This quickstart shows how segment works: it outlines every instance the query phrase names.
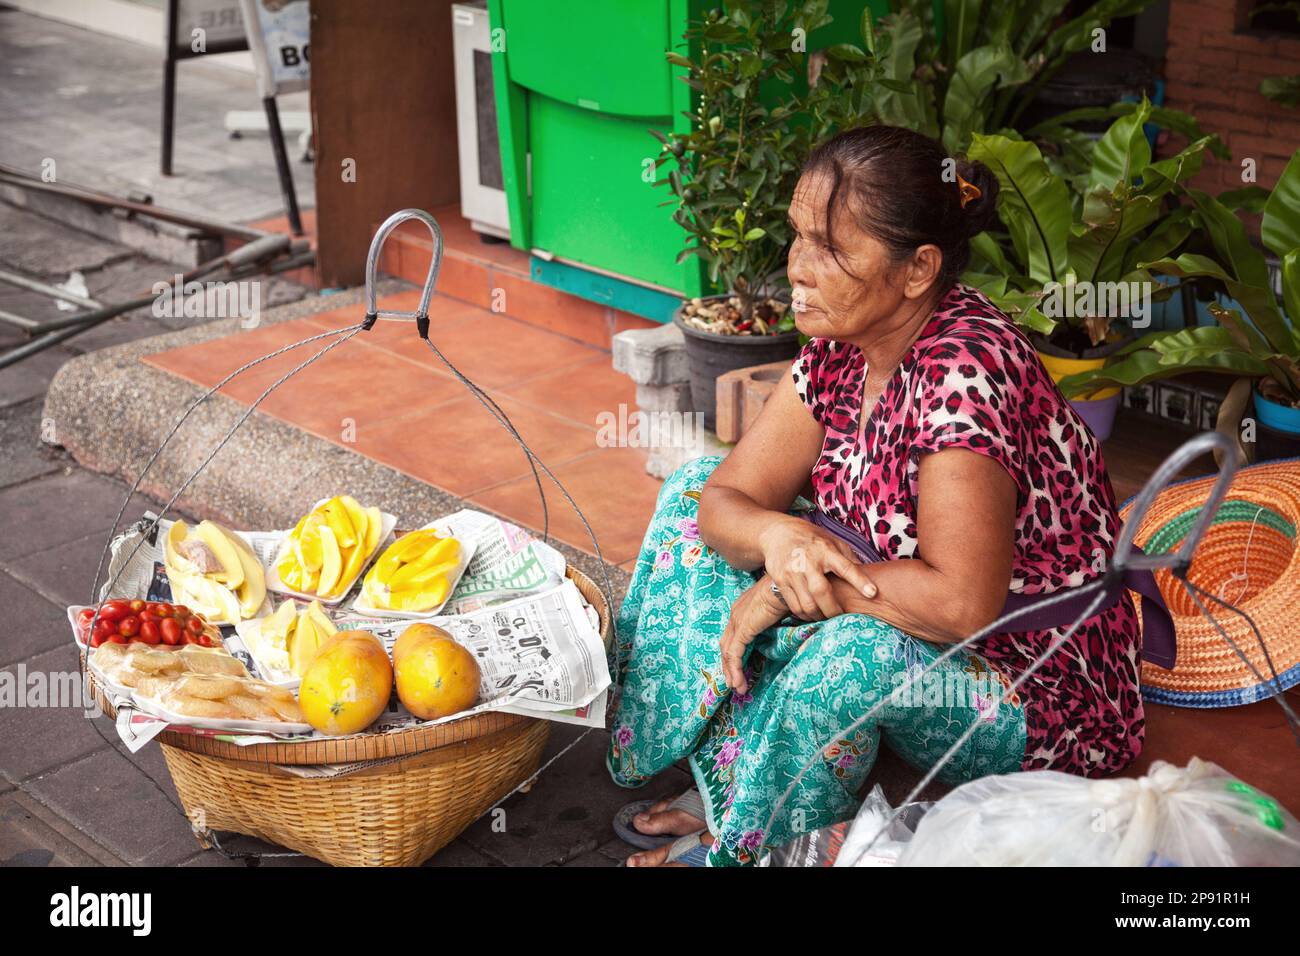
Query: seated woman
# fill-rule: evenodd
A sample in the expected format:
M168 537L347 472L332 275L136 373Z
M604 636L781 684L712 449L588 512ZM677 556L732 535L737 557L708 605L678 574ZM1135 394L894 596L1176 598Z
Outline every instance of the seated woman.
M810 154L788 210L794 237L787 264L799 329L812 338L729 457L693 460L665 481L619 619L624 687L607 762L616 783L634 788L686 757L702 798L693 805L660 803L631 820L638 833L690 835L688 861L717 866L755 863L762 852L805 832L849 818L882 743L918 769L929 769L974 722L979 727L938 776L953 784L989 774L1049 768L1087 776L1116 772L1134 759L1143 745L1144 715L1138 688L1138 621L1128 592L1089 619L1013 693L1012 685L1066 627L995 634L954 655L908 693L898 693L909 676L999 617L1010 593L1038 596L1081 585L1104 573L1119 527L1115 499L1094 437L1058 391L1024 334L980 293L956 281L970 259L969 239L994 222L997 182L983 165L949 161L939 143L906 129L877 126L842 133ZM883 561L861 564L834 521L860 533ZM813 523L789 512L807 488L818 510L834 522ZM819 758L766 829L780 795L814 756ZM670 856L667 845L631 857L629 865L660 865ZM836 737L886 696L890 702L851 735Z

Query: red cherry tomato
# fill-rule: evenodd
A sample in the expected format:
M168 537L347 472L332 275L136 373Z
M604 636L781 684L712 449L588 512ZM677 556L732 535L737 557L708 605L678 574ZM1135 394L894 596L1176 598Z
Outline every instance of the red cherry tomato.
M129 602L130 609L133 614L137 614L145 608L147 602L137 599Z
M97 632L96 631L91 637L88 643L90 648L98 648L103 643L104 639L103 635Z
M101 641L106 640L111 634L116 633L116 625L112 622L102 618L94 625L93 635L99 637Z
M116 599L105 602L100 609L100 618L112 621L116 621L126 616L130 613L130 609L129 602L119 599Z
M129 642L128 638L118 633L112 633L107 636L107 640L112 643L125 644Z
M160 622L159 626L162 643L169 645L176 645L180 643L183 635L183 630L178 622L173 618L167 618Z
M198 635L203 634L205 630L205 622L201 619L197 617L191 617L186 622L186 628L191 634Z
M122 619L118 624L118 633L127 638L133 637L139 633L140 621L138 617L133 614Z
M160 643L161 639L161 633L158 623L152 620L141 621L138 638L141 642L152 645L156 645Z
M162 612L169 606L166 603L162 602L151 601L146 603L146 610L155 616L162 616Z

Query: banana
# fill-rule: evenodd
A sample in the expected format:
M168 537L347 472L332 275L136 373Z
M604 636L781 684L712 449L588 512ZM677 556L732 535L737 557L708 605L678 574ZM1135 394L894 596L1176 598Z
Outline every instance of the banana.
M164 563L175 600L218 621L232 622L256 616L265 601L265 574L260 562L248 544L237 534L212 521L203 521L191 529L184 521L176 521L171 525L164 543ZM204 563L197 563L187 555L204 554Z

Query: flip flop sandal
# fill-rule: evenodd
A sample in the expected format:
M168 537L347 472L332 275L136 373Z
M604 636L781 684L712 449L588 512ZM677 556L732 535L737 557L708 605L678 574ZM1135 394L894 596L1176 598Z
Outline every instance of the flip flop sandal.
M691 867L706 867L710 848L699 840L706 831L702 830L692 834L678 838L670 849L665 863L674 862L681 863Z
M669 834L649 834L643 833L635 828L634 820L637 815L648 811L658 800L641 800L626 805L619 810L613 821L613 828L617 836L625 842L641 850L651 850L674 842L679 837ZM698 789L692 788L675 799L668 808L681 810L699 819L706 819L703 801Z
M680 863L690 867L706 867L709 850L709 846L701 842L701 836L707 831L701 830L691 834L672 838L672 844L663 863ZM626 859L621 866L628 867Z

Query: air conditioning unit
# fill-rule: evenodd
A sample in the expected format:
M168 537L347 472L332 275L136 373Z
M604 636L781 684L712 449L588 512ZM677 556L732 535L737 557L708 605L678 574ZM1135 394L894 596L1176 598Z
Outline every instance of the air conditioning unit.
M489 18L485 0L452 5L454 71L457 111L462 214L478 232L506 239L510 237L509 213L503 182L491 59Z

